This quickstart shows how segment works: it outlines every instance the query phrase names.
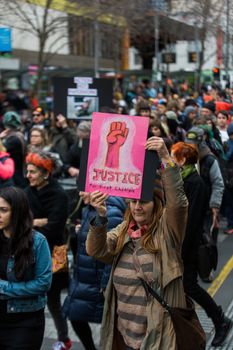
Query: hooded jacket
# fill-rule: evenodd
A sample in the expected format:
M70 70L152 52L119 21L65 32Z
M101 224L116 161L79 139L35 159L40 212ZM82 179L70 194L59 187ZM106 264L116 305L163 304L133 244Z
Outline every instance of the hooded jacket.
M217 160L210 150L208 146L203 142L199 145L200 167L200 174L204 181L207 186L207 189L209 193L209 208L220 208L222 201L223 194L224 190L224 183L219 165Z

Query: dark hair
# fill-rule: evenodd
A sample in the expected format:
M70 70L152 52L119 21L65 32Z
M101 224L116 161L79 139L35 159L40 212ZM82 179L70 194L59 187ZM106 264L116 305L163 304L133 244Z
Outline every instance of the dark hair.
M161 137L167 137L167 135L162 124L160 120L156 119L154 119L151 125L151 130L154 126L155 127L159 129L161 133Z
M174 100L174 99L170 101L169 101L167 105L167 109L170 110L175 110L176 112L179 111L179 105L177 101L178 100Z
M193 99L191 98L189 98L185 100L185 107L192 106L194 107L197 106L197 102Z
M146 100L142 100L138 102L136 106L136 113L139 114L140 114L140 111L145 110L151 111L151 108L149 102Z
M11 238L11 254L14 255L14 268L16 277L18 280L22 280L27 267L33 260L33 238L32 233L33 221L32 214L30 210L29 203L26 195L22 189L15 187L7 187L0 190L0 197L4 199L11 207L11 216L10 227L12 235Z
M226 110L220 110L216 113L216 117L217 116L220 114L224 115L228 120L228 114Z

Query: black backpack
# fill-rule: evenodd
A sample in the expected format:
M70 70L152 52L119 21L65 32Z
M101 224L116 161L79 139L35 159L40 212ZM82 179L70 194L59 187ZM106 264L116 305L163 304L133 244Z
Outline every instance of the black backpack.
M200 278L205 279L203 278L208 278L212 270L216 270L218 262L218 252L217 247L210 234L205 232L202 236L199 247L198 246L197 263L197 268Z

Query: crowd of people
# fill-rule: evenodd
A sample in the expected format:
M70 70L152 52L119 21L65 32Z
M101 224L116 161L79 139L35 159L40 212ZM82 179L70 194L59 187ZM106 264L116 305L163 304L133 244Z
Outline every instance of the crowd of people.
M145 80L130 85L123 91L119 87L115 89L112 106L107 108L108 113L147 117L149 121L146 149L157 151L162 165L154 185L153 200L146 202L142 200L126 200L122 198L109 196L98 191L90 193L76 191L77 199L81 198L80 207L75 218L72 246L73 258L72 269L57 273L52 273L51 255L54 247L64 244L67 240L66 225L71 206L70 199L58 181L63 177L78 179L83 140L90 138L91 120L71 120L63 115L54 115L51 108L46 110L38 104L38 100L22 97L12 98L12 94L0 94L0 306L2 313L0 320L0 347L12 350L17 340L18 349L36 350L40 348L44 332L44 309L46 301L57 332L57 339L52 350L68 350L72 347L67 324L67 318L86 350L97 350L89 323L102 323L100 349L145 350L149 349L166 350L176 349L176 334L170 318L157 302L151 300L145 292L141 278L148 282L173 307L186 307L185 293L202 307L213 322L216 331L211 346L220 346L225 340L233 322L225 315L222 309L198 283L197 255L203 232L209 232L217 248L220 217L224 217L227 224L223 232L229 236L233 235L233 89L228 88L223 91L215 86L203 87L200 93L191 92L186 85L179 92L172 85L164 90ZM202 280L209 283L215 278L211 270ZM66 296L63 306L61 300L61 292L66 289ZM13 275L7 268L13 264ZM13 328L15 336L9 336ZM33 338L37 345L32 344Z

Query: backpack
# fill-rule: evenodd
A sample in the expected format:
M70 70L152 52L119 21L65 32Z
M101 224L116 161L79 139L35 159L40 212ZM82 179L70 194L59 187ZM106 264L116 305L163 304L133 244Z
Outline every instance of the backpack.
M210 233L205 232L202 236L199 247L198 246L197 261L197 269L199 276L203 279L209 277L210 274L212 270L216 270L218 262L218 252L217 247L210 234Z

